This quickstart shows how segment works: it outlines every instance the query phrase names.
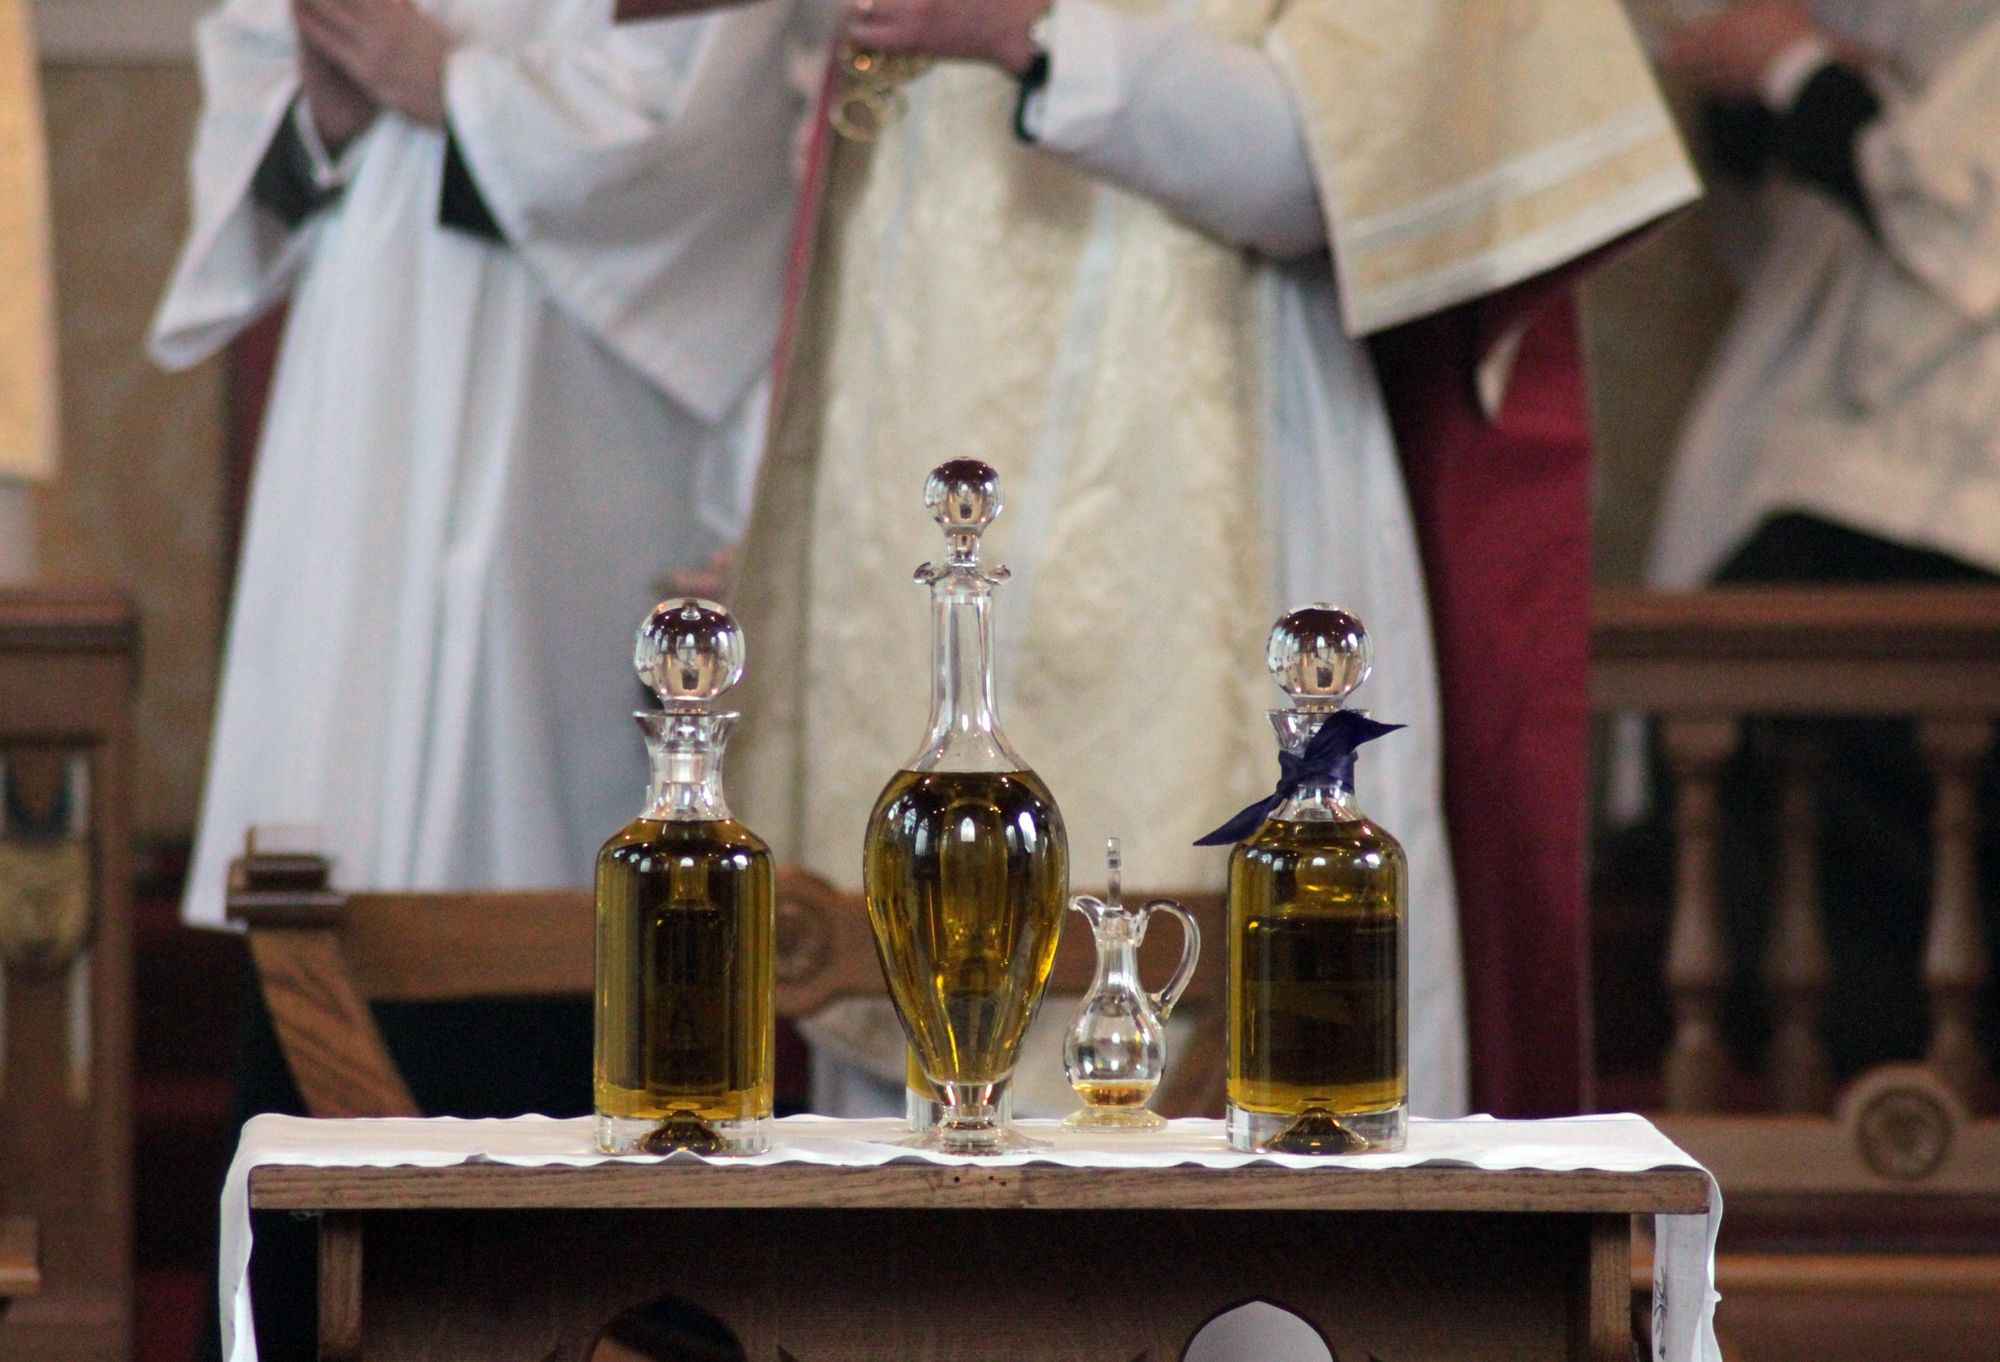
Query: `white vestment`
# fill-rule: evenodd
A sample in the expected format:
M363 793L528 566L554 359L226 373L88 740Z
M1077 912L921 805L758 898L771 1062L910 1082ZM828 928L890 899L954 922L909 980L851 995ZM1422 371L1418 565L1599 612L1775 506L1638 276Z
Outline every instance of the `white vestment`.
M1356 699L1408 728L1358 755L1359 804L1402 843L1410 859L1412 1111L1422 1115L1462 1115L1467 1101L1464 1009L1454 892L1440 801L1438 701L1431 632L1415 535L1385 411L1367 351L1343 332L1310 165L1286 91L1268 59L1252 46L1224 42L1175 17L1126 14L1086 0L1059 0L1049 29L1052 81L1030 117L1040 145L1100 178L1143 192L1219 235L1300 259L1259 258L1258 309L1272 361L1260 441L1266 598L1232 603L1258 630L1282 612L1313 601L1336 601L1368 623L1378 676ZM1067 821L1073 890L1100 893L1104 838L1121 836L1130 883L1152 889L1220 890L1227 855L1191 847L1192 839L1268 788L1276 777L1276 742L1266 729L1231 747L1238 755L1262 748L1262 761L1237 762L1235 785L1218 781L1208 807L1172 819L1128 783L1126 721L1147 732L1144 715L1102 715L1094 733L1037 731L1034 712L1017 707L1020 656L1010 618L1026 608L1073 609L1076 581L1046 580L1040 567L1057 511L1049 499L1085 458L1075 406L1087 377L1118 358L1101 353L1104 297L1112 282L1119 189L1099 189L1097 232L1083 254L1063 366L1070 379L1052 403L1026 483L1003 482L1007 510L987 537L987 556L1014 573L995 598L1001 723L1056 793ZM838 1008L812 1025L816 1108L860 1114L901 1106L902 1037L886 1006ZM1060 1050L1075 1001L1053 998L1036 1020L1015 1075L1019 1115L1064 1115L1077 1104L1064 1082ZM1118 557L1165 581L1177 564L1144 551L1145 528L1108 511L1093 514ZM919 148L928 141L929 92L920 84L892 137ZM1258 685L1262 654L1253 646L1237 661L1266 705L1285 703L1275 685ZM916 483L904 505L884 510L933 535ZM916 707L893 716L907 732L907 756L917 748L924 712ZM862 803L850 828L829 829L827 841L861 846ZM822 861L813 867L844 883L855 879L852 866ZM827 452L860 463L878 453L866 446ZM859 1082L829 1057L859 1065L874 1083ZM921 627L926 611L913 590L908 614ZM1143 631L1150 621L1135 611L1118 626ZM1091 492L1072 483L1062 495L1089 503ZM1166 732L1137 740L1171 744Z
M1885 111L1859 138L1861 181L1881 234L1873 237L1851 211L1814 190L1783 182L1767 189L1768 237L1684 432L1664 496L1648 576L1654 585L1677 589L1699 587L1770 515L1801 511L1872 535L2000 571L2000 199L1991 190L2000 180L2000 4L1993 0L1821 0L1820 21L1881 53L1887 63L1876 79Z
M1275 744L1260 712L1283 699L1262 671L1263 634L1279 611L1322 598L1360 613L1377 641L1376 678L1358 702L1408 727L1360 756L1359 801L1410 853L1412 1111L1462 1113L1468 1096L1457 921L1440 800L1438 703L1431 634L1410 511L1363 335L1541 272L1684 201L1694 188L1622 19L1609 8L1567 3L1516 27L1460 23L1453 5L1412 9L1385 43L1372 5L1056 0L1049 29L1050 84L1027 118L1045 156L1010 144L1011 81L987 69L942 63L909 89L909 108L864 162L836 156L801 332L746 549L740 611L767 663L750 677L733 790L747 818L789 859L854 888L874 790L917 748L925 708L927 611L888 593L940 541L920 503L924 471L946 457L973 455L997 466L1009 508L987 537L987 558L1015 570L995 601L1001 720L1015 748L1047 781L1065 813L1075 888L1097 885L1105 836L1124 838L1127 884L1148 890L1219 890L1228 856L1190 843L1274 782ZM856 1006L820 1020L813 1037L895 1085L903 1067L897 1034ZM1055 1042L1071 1009L1059 999L1045 1010L1016 1070L1018 1111L1068 1107ZM1438 140L1410 119L1424 108L1496 136ZM1337 288L1324 249L1331 239L1345 286Z
M445 134L385 112L348 152L352 176L341 200L289 233L251 197L251 178L297 92L295 39L284 0L230 0L198 29L206 104L193 157L193 230L153 328L152 354L173 368L205 359L281 297L291 305L256 469L186 918L219 924L225 871L252 824L311 828L344 887L526 887L588 883L596 847L640 807L643 749L624 717L642 698L629 664L632 634L670 570L699 563L738 532L792 224L797 93L785 79L791 7L773 0L705 18L610 26L610 0L440 0L424 5L454 36L445 89L449 125L505 243L439 226Z

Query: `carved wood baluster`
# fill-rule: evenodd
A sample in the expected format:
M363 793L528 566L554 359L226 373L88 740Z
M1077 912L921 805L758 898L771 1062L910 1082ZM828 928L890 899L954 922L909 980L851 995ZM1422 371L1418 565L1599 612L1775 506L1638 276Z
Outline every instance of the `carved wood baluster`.
M1774 1027L1767 1062L1767 1081L1775 1110L1787 1112L1820 1112L1829 1108L1832 1070L1818 1028L1833 969L1823 923L1818 856L1818 784L1822 765L1820 749L1803 735L1782 740L1776 892L1763 961L1763 976L1771 999Z
M1931 1004L1932 1034L1928 1064L1969 1106L1977 1101L1990 1072L1978 1038L1978 1001L1990 973L1979 913L1977 851L1978 828L1977 783L1993 742L1993 727L1989 720L1931 719L1919 723L1920 741L1935 780L1931 913L1923 962L1924 980Z
M1741 733L1735 719L1671 718L1662 723L1662 747L1675 790L1676 879L1665 972L1674 1018L1674 1033L1665 1065L1668 1109L1675 1111L1703 1111L1718 1107L1728 1063L1720 1032L1720 1010L1730 971L1728 945L1723 931L1716 879L1719 815L1716 775L1737 747Z

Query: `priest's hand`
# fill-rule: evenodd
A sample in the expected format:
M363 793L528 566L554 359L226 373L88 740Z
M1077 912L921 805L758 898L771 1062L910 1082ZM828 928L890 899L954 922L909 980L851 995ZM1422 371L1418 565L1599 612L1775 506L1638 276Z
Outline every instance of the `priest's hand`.
M1035 53L1028 33L1037 18L1049 8L1049 0L848 0L843 39L859 50L989 62L1017 77L1026 71Z
M374 100L420 123L435 127L444 126L444 67L452 44L442 26L406 0L294 0L294 10L302 39L325 54Z
M302 28L298 56L301 93L314 126L325 148L335 156L368 126L379 112L380 104L324 52L303 36Z
M1753 101L1760 97L1765 78L1773 63L1793 44L1813 38L1819 33L1804 0L1745 0L1709 17L1686 25L1675 34L1668 47L1664 63L1673 74L1702 93L1723 99Z

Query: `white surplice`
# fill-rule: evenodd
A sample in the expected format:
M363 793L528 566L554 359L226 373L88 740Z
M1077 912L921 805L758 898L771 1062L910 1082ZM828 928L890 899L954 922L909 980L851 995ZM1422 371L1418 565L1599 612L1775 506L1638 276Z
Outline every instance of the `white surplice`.
M1885 62L1875 78L1885 109L1856 145L1861 178L1880 236L1821 192L1785 182L1767 187L1765 243L1746 282L1735 322L1716 354L1679 445L1665 491L1648 575L1656 586L1685 590L1703 584L1769 515L1801 511L1872 535L2000 571L2000 201L1989 190L2000 177L2000 4L1993 0L1822 0L1815 8L1822 24L1880 53Z
M792 160L800 97L784 77L793 16L786 0L771 0L705 18L611 26L611 0L436 0L425 5L455 39L445 78L449 125L506 241L488 242L438 224L445 134L385 112L348 153L353 176L340 201L290 233L251 199L251 177L297 92L295 40L284 0L230 0L198 28L205 106L193 156L193 230L153 327L152 354L174 368L207 358L277 300L291 300L252 493L186 918L219 924L225 868L253 824L309 829L343 885L369 888L522 887L587 883L596 846L639 807L644 777L641 745L624 718L641 698L629 664L632 631L672 569L698 563L737 534L762 416L762 378L774 338L794 199Z

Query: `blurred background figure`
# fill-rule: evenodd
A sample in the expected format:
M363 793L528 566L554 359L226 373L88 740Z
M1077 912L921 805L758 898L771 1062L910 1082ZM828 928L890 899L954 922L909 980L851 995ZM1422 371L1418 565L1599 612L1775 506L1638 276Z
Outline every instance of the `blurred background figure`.
M1668 50L1669 68L1709 99L1706 125L1717 168L1757 185L1763 240L1756 245L1733 329L1715 357L1678 452L1661 515L1650 575L1657 586L1683 588L1719 579L1957 577L2000 572L2000 205L1978 188L2000 172L2000 5L1987 0L1754 0L1683 28Z
M205 104L193 154L193 227L152 329L151 353L169 367L197 363L282 299L291 303L258 452L198 836L182 908L190 923L222 924L226 870L254 827L278 827L331 857L343 884L380 889L582 886L602 838L628 818L645 785L642 748L623 718L639 698L630 667L632 631L673 571L702 563L736 535L758 437L792 212L797 93L785 78L791 9L775 0L709 18L611 26L609 6L588 1L229 0L198 32ZM426 1112L469 1115L589 1109L590 1011L571 1002L383 1008L382 1029ZM271 1356L310 1355L312 1239L276 1221L259 1229L259 1329ZM259 1001L247 1004L237 1113L302 1110Z
M644 780L640 748L618 720L631 699L630 634L670 570L700 563L733 535L756 437L790 219L796 94L782 78L788 9L773 1L711 20L611 27L605 5L452 2L431 8L377 0L230 0L200 30L206 104L193 158L194 226L153 328L152 354L169 367L197 362L282 298L292 301L256 468L199 836L183 910L191 922L220 923L224 874L253 823L305 827L348 885L416 888L584 884L604 830L620 825Z
M1751 0L1684 25L1665 45L1670 72L1701 97L1710 161L1737 195L1717 237L1743 270L1741 299L1692 409L1669 473L1648 570L1652 585L1676 589L1731 583L1824 582L1988 583L2000 569L2000 203L1987 188L2000 173L2000 4L1990 0ZM1930 878L1930 783L1908 722L1833 722L1760 728L1732 783L1728 826L1741 834L1726 882L1739 920L1754 919L1770 888L1770 858L1753 849L1774 817L1768 770L1773 745L1799 736L1827 750L1822 881L1840 1007L1828 1019L1828 1045L1841 1072L1921 1053L1928 1022L1917 967Z

